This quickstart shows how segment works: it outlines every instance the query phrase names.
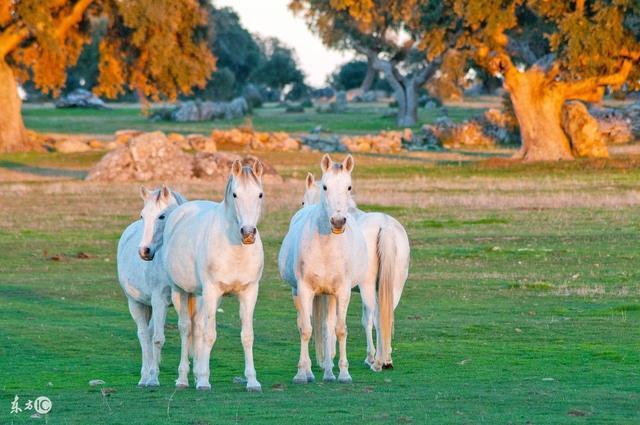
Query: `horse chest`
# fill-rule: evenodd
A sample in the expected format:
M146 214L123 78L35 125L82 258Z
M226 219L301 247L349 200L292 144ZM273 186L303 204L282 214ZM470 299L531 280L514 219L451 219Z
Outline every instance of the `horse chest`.
M328 236L317 235L310 242L308 249L303 250L302 255L302 260L300 264L302 277L318 292L321 293L333 294L338 287L347 279L350 274L350 256L346 246L339 239Z
M221 251L216 255L210 256L208 271L211 281L218 283L225 293L230 292L236 292L241 289L244 285L259 279L263 268L263 257L261 253L261 247L253 246L237 246L227 250Z

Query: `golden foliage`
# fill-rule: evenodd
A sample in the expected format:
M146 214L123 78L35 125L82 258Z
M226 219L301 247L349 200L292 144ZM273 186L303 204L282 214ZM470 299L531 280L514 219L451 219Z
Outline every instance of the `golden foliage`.
M108 97L114 97L124 92L127 87L135 90L141 95L155 100L161 97L175 99L179 93L189 93L194 86L203 87L215 68L215 59L211 54L202 35L207 16L197 0L131 0L127 1L109 0L22 0L18 2L0 0L0 59L8 62L21 80L32 79L39 89L57 94L65 83L67 68L75 64L85 43L90 40L89 34L96 23L106 24L107 32L100 45L99 81L95 91Z

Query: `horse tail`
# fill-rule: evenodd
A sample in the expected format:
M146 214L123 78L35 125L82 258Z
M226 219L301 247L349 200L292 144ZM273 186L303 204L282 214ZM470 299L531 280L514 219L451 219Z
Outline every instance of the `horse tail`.
M394 281L396 276L397 249L393 229L388 226L382 226L379 232L377 242L377 251L379 263L378 274L378 297L380 340L378 343L379 350L378 357L382 363L382 367L391 367L391 341L393 336L394 326Z
M324 363L324 349L326 334L325 323L327 316L327 306L328 302L327 295L316 295L313 301L312 320L313 318L312 334L315 345L317 365L322 366Z
M187 302L188 312L190 318L191 324L191 331L189 335L189 356L193 358L195 349L194 344L194 333L196 324L197 306L197 300L195 294L188 294L188 298Z

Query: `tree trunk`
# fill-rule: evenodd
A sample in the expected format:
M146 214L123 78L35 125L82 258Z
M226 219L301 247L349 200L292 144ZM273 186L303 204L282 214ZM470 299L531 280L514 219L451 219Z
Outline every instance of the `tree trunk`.
M23 151L28 149L27 137L21 114L21 100L18 94L18 87L12 70L4 60L0 59L0 152L8 152Z
M526 72L513 75L510 81L505 80L505 86L509 92L515 114L519 124L522 144L521 148L515 157L527 161L545 161L572 160L573 158L570 142L562 127L562 108L565 100L564 94L558 90L552 90L546 83L545 75L541 70L533 68Z
M396 92L396 99L398 103L398 109L397 124L401 127L410 127L415 125L418 121L418 99L416 87L413 79L409 79L400 85L402 89L401 93Z
M372 60L369 58L367 59L368 65L367 72L364 79L361 84L360 89L361 93L363 94L368 91L369 91L373 83L377 73L373 66Z

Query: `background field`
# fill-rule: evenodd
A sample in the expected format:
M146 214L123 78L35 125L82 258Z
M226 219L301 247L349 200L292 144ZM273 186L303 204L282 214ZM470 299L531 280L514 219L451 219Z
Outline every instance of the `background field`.
M640 423L640 281L638 245L639 171L630 160L530 166L462 160L459 153L401 155L393 159L376 156L356 156L355 181L358 199L364 209L388 211L406 225L412 244L411 274L397 313L394 353L395 369L376 374L363 367L365 342L359 320L361 302L354 292L349 313L349 356L354 385L322 384L293 386L299 343L289 289L277 276L276 256L289 219L299 202L305 169L317 169L319 154L271 154L267 157L288 180L284 183L265 187L267 212L259 227L265 244L266 266L255 318L255 359L263 394L248 394L232 380L244 370L236 300L225 299L219 319L219 337L212 355L212 393L201 393L191 389L173 392L179 347L175 312L169 315L159 390L136 389L139 370L139 350L135 328L115 276L115 247L122 229L137 216L140 206L136 184L88 184L77 180L97 157L93 155L2 155L0 165L13 181L0 182L0 253L0 423L109 424L162 423L189 424L256 423L417 423ZM53 402L53 410L46 418L31 419L30 414L10 415L10 404L16 394L23 400L46 394ZM220 198L221 184L182 183L175 186L190 198ZM87 385L90 379L103 379L109 395Z

